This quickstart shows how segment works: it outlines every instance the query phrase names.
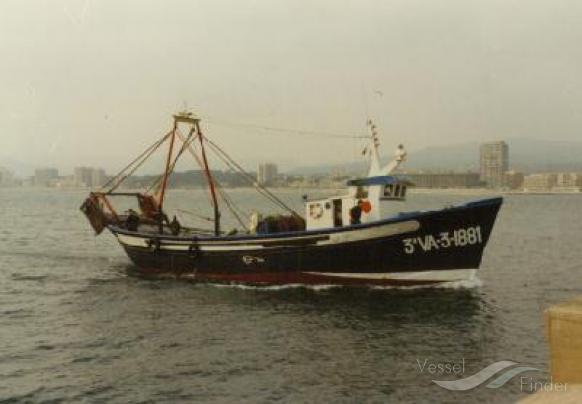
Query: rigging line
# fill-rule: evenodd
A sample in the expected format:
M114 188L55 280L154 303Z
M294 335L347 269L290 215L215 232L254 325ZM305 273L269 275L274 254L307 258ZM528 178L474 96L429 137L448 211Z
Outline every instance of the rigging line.
M188 150L190 153L194 158L199 166L200 170L204 170L203 164L202 162L196 153L195 149L196 145L196 143L192 142L188 145ZM210 204L212 204L212 201L211 196L209 191L207 191L206 194ZM180 139L184 142L185 140L183 135L178 130L177 134Z
M241 173L239 172L239 175L240 174L252 184L261 195L280 208L285 209L285 207L281 205L277 199L273 198L266 193L262 189L257 187L254 183L254 178L250 177L245 177L245 173ZM236 171L238 172L238 170L221 155L213 149L217 154L217 155L221 161L223 161L231 170ZM245 212L244 216L248 216ZM242 209L238 209L241 210L242 212Z
M248 221L250 217L250 215L245 212L242 208L236 204L234 200L219 183L219 190L221 194L221 196L225 202L230 204L233 210L233 214L238 215L245 217ZM246 225L239 219L239 220L245 229L246 229Z
M172 174L177 163L179 159L190 143L192 143L195 138L192 136L194 132L190 131L189 135L183 143L182 146L179 151L176 155L174 161L173 161L169 171L168 176Z
M220 183L215 179L214 181L217 189L222 200L225 204L231 213L239 223L245 230L249 230L240 216L246 216L242 210L238 208L232 199L228 195L224 190ZM214 222L214 219L204 218L210 221Z
M239 215L240 212L237 213L236 211L234 202L228 197L227 196L225 192L220 185L216 182L219 193L225 204L242 227L244 229L248 231L248 229L246 225Z
M246 231L247 228L243 221L240 217L240 211L238 214L235 210L233 201L228 200L224 191L216 179L214 181L219 191L219 194L227 207L231 212L236 219ZM195 145L194 140L197 137L193 137L187 145L183 134L178 131L177 134L180 139L184 142L184 145L195 159L201 169L203 169L203 163L195 152ZM213 203L212 199L210 199L210 195L207 193L210 203Z
M256 190L260 194L276 206L284 210L288 211L295 216L300 216L274 195L266 189L262 187L257 184L254 178L247 173L243 171L238 170L234 167L227 161L225 161L223 157L219 155L219 156L230 168L239 172Z
M182 209L176 209L176 211L182 213L190 215L199 219L206 220L204 221L212 222L215 220L211 218L194 212Z
M344 134L319 131L292 129L282 128L260 125L234 122L230 121L216 120L211 118L207 118L207 122L219 125L234 127L244 127L252 129L258 129L289 134L295 134L307 136L319 136L323 137L344 139L363 138L367 138L367 136L351 134Z
M141 159L135 167L134 167L119 180L107 193L110 193L116 190L127 178L135 173L149 158L159 147L162 144L168 139L171 134L171 132L166 135L158 142L157 146L148 152L146 156Z
M256 182L254 178L249 174L236 168L232 163L217 150L213 147L216 147L210 143L209 145L216 153L219 158L232 170L242 175L246 179L256 188L259 193L279 207L282 207L280 202L274 197L269 195L266 191L255 184Z
M248 225L249 221L250 221L245 212L241 212L243 211L238 207L234 203L232 199L229 199L229 205L230 203L232 209L232 213L237 219L242 228L248 231L249 230Z
M248 213L238 205L232 197L223 189L223 192L225 196L229 199L231 204L240 216L243 216L246 220L247 224L250 219L250 213Z
M225 158L229 160L231 164L235 166L241 174L243 174L253 185L258 190L262 190L271 197L267 199L269 199L285 210L286 210L295 216L301 218L299 214L287 205L269 190L263 186L257 184L253 177L249 174L235 161L214 142L204 137L204 140L214 149L217 154L222 154Z
M274 201L280 206L286 209L293 211L291 208L287 207L283 201L281 200L274 194L266 188L256 183L255 178L244 170L238 163L223 150L215 143L208 139L205 140L212 146L214 146L216 153L222 154L232 165L230 167L237 170L246 177L256 189L265 193Z
M225 204L231 213L243 228L248 231L248 229L245 223L241 218L241 216L247 217L247 221L249 220L249 216L239 207L237 205L224 189L224 188L216 178L214 178L215 185L219 196ZM229 168L233 169L228 163L221 159ZM203 163L197 158L199 165Z
M289 211L294 214L297 214L290 208L274 194L264 187L256 183L255 179L249 174L229 156L215 144L212 145L221 153L230 161L230 168L239 171L257 190L257 191L270 200L276 205L284 209Z
M234 202L228 195L224 190L222 186L215 180L215 182L218 186L219 194L227 207L231 212L235 218L244 229L249 230L241 218L241 216L247 216ZM172 172L177 160L186 148L190 152L197 162L200 167L203 168L203 163L197 155L194 149L195 145L194 141L197 137L192 137L192 132L190 133L188 138L185 139L184 135L177 129L176 135L182 140L183 144L182 148L179 154L176 158L172 166L171 170ZM158 178L159 183L160 178Z
M153 151L154 151L172 134L169 132L160 139L159 139L147 148L137 157L116 174L116 175L106 182L100 189L104 189L120 177L138 161L144 157L149 158ZM107 192L111 192L119 186L117 183L112 189Z
M136 172L151 156L159 147L164 141L168 139L169 135L166 135L159 143L156 147L149 151L136 166L132 168L129 172L124 174L123 177L118 180L116 184L109 189L108 193L114 192L125 180Z
M194 139L193 136L193 132L190 132L188 136L184 141L183 136L184 135L180 136L177 132L178 137L183 141L183 145L179 151L176 155L169 169L168 174L168 178L172 174L176 164L188 145L188 143L192 143ZM153 189L158 187L160 183L164 176L163 174L158 177L155 181L146 191L146 193L150 192Z
M233 215L239 222L243 228L247 228L243 221L237 216L249 216L239 208L238 208L232 199L228 197L228 195L218 181L215 180L218 186L219 191L221 197ZM196 143L192 142L188 147L188 149L191 154L195 159L201 169L203 170L203 163L195 152L195 147ZM233 169L235 168L231 166L223 159L221 159L229 168ZM209 194L207 193L210 203L212 203L212 200ZM234 209L238 209L238 213L232 210ZM180 137L184 135L178 134L179 138Z

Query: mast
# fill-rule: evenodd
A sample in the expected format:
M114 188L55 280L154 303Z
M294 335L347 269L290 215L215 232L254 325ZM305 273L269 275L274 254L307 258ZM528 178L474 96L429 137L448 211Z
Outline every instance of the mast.
M214 181L209 169L208 163L204 146L203 135L200 129L199 124L199 119L196 119L194 124L197 132L201 148L202 160L203 160L205 172L209 186L213 203L214 211L214 232L217 237L220 233L220 212L219 212Z
M368 172L368 177L388 175L398 168L406 159L407 153L402 144L399 144L393 160L383 167L381 165L379 154L379 141L376 127L372 120L368 120L367 125L369 126L371 134L370 143L370 166Z
M180 121L181 122L189 124L192 126L192 130L196 132L201 146L202 162L203 162L205 175L209 186L214 210L214 232L217 237L220 233L220 213L217 199L215 183L211 173L209 169L208 162L205 150L203 135L199 125L200 119L190 112L181 112L175 115L174 114L175 125L175 129Z
M159 207L160 213L163 211L163 207L166 188L169 175L171 160L173 154L173 150L175 141L177 125L177 121L175 120L173 129L171 133L170 144L167 157L164 174L161 186L159 201Z
M370 142L370 166L368 172L368 178L387 176L397 169L406 159L407 153L402 144L399 145L393 159L386 165L382 167L379 152L380 145L376 125L369 119L368 124L371 133ZM368 186L368 199L371 203L373 207L371 212L367 216L367 221L376 221L382 218L380 202L386 185L380 184L372 184Z
M369 127L371 135L370 138L370 165L369 169L368 176L376 175L378 174L374 174L380 170L380 161L378 147L379 149L379 142L375 124L374 124L370 118L367 122L367 126Z

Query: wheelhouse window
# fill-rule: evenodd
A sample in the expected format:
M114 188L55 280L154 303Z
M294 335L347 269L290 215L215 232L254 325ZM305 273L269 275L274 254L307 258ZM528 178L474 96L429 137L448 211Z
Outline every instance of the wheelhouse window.
M407 185L398 183L396 184L389 184L385 186L384 191L384 197L387 198L400 199L404 199L406 195L407 187Z

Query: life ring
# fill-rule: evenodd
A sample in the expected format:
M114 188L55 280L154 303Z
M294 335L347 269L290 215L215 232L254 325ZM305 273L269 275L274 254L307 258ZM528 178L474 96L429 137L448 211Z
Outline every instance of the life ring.
M319 203L314 203L309 205L309 213L310 217L314 219L318 219L322 217L324 212L324 210L321 204Z
M368 213L372 210L372 206L370 202L367 200L363 201L362 201L360 205L362 210L364 213Z

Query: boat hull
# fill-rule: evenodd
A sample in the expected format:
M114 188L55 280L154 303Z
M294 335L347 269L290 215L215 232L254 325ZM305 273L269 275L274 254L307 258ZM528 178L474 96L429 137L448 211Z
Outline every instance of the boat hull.
M340 228L301 232L233 237L186 238L127 231L110 225L110 230L114 233L139 272L145 275L181 277L200 281L257 284L419 285L464 280L472 277L480 265L483 252L492 230L502 199L492 198L434 211L411 212L376 222Z

